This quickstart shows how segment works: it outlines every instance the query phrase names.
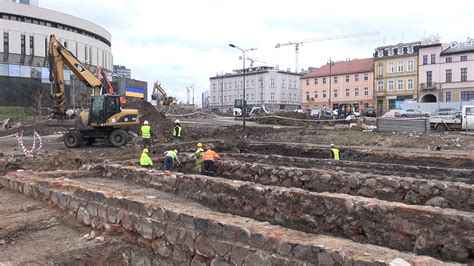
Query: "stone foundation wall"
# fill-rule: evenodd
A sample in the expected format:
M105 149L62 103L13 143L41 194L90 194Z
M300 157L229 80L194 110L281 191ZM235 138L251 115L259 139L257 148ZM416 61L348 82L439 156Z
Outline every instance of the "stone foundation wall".
M229 215L220 215L211 211L198 215L191 210L183 210L182 206L167 205L159 200L151 204L125 196L126 191L110 190L104 187L91 188L58 178L52 179L35 177L33 173L11 173L7 176L0 178L0 183L5 187L37 199L45 200L77 217L80 222L95 228L113 232L121 229L130 232L135 240L141 247L154 253L153 263L159 265L167 264L192 265L351 265L387 265L392 261L405 261L413 265L445 265L446 263L427 257L401 253L375 246L367 245L362 246L349 241L333 239L331 237L310 235L258 222ZM75 177L71 173L66 175L70 179ZM339 250L344 249L350 250L347 254ZM374 259L371 254L377 255L380 259Z
M129 180L164 191L179 194L221 211L240 215L310 233L326 233L336 236L340 236L363 243L370 243L397 249L412 251L418 254L425 254L450 260L465 261L474 255L474 217L472 213L421 206L408 205L340 194L316 193L294 188L285 188L259 185L248 182L194 175L164 173L160 171L147 171L139 168L108 164L105 168L109 177Z
M365 162L341 160L337 161L329 159L322 159L286 156L253 154L247 153L233 153L229 154L223 154L223 158L228 158L250 162L254 162L270 164L277 164L281 166L308 168L313 168L335 170L343 170L347 172L356 172L377 174L386 175L391 175L413 177L421 179L428 179L457 182L461 182L470 184L474 184L474 169L467 169L440 167L434 167L413 165Z
M262 164L223 160L217 162L218 176L222 176L227 178L248 181L266 185L301 188L309 191L341 193L404 203L418 205L428 205L474 212L474 185L455 182L448 182L393 176L382 176L370 174L352 173L341 171L321 170L313 168L308 169L300 168L277 166Z

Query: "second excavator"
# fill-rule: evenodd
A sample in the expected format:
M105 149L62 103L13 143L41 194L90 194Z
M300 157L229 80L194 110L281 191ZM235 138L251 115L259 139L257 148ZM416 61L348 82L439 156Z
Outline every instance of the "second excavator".
M114 146L118 147L126 144L128 139L128 127L139 124L139 114L137 109L122 109L120 96L116 94L110 94L105 91L100 80L88 69L65 47L58 41L54 35L50 35L49 54L50 78L52 85L52 95L53 102L52 113L47 122L48 125L61 126L69 126L73 124L74 128L68 130L64 136L64 142L67 147L72 148L76 148L86 144L91 144L98 139L104 139L110 142ZM65 95L64 64L87 86L91 88L91 98L89 109L80 112L79 117L75 119L69 119L65 109L66 100Z

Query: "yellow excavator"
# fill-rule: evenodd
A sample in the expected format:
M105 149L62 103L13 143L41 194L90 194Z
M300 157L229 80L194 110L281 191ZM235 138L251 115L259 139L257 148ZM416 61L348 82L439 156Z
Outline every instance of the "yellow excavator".
M52 112L46 124L53 126L75 126L67 131L64 136L64 143L69 148L77 148L85 144L90 144L94 143L96 139L104 139L109 141L113 146L117 147L125 145L128 140L128 127L139 123L139 112L135 109L122 109L121 105L120 96L116 94L109 94L104 89L100 80L88 69L65 47L58 41L54 35L50 35L49 54L50 76L52 87L52 92L51 96L53 100ZM80 112L79 116L72 120L66 113L65 107L66 101L65 94L64 71L64 64L87 86L91 88L91 101L89 109Z
M153 91L151 97L154 102L155 100L155 106L169 106L173 107L177 106L177 103L176 98L167 95L166 91L161 87L161 83L157 81L154 84L154 86Z

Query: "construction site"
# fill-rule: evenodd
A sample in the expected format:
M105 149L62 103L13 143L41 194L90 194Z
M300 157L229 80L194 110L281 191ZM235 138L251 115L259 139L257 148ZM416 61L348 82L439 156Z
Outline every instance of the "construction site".
M161 265L453 265L474 263L474 136L458 132L422 134L412 133L370 132L357 129L339 129L335 126L300 125L296 126L266 125L248 121L244 130L241 121L177 107L157 109L148 102L129 104L140 112L140 121L148 120L155 136L150 155L155 164L151 169L141 167L138 162L142 148L140 137L130 138L127 144L119 147L100 141L78 148L65 147L62 127L47 127L41 123L24 123L18 129L1 131L0 184L0 264ZM198 142L213 146L220 156L214 177L194 172L195 160L192 155ZM174 148L171 133L176 117L182 120L183 136L178 157L181 163L172 171L158 170L163 161L163 152ZM331 160L329 143L335 143L341 151L340 160ZM442 150L427 149L438 144ZM131 132L140 133L138 124Z

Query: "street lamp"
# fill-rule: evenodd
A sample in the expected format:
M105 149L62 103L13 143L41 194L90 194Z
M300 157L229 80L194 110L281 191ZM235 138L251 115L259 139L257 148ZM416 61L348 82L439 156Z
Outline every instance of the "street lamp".
M229 44L230 47L239 49L243 54L243 109L242 113L243 121L243 127L245 130L246 124L246 99L245 80L245 60L246 60L245 56L245 52L250 51L256 50L258 48L255 48L243 49L233 44Z

